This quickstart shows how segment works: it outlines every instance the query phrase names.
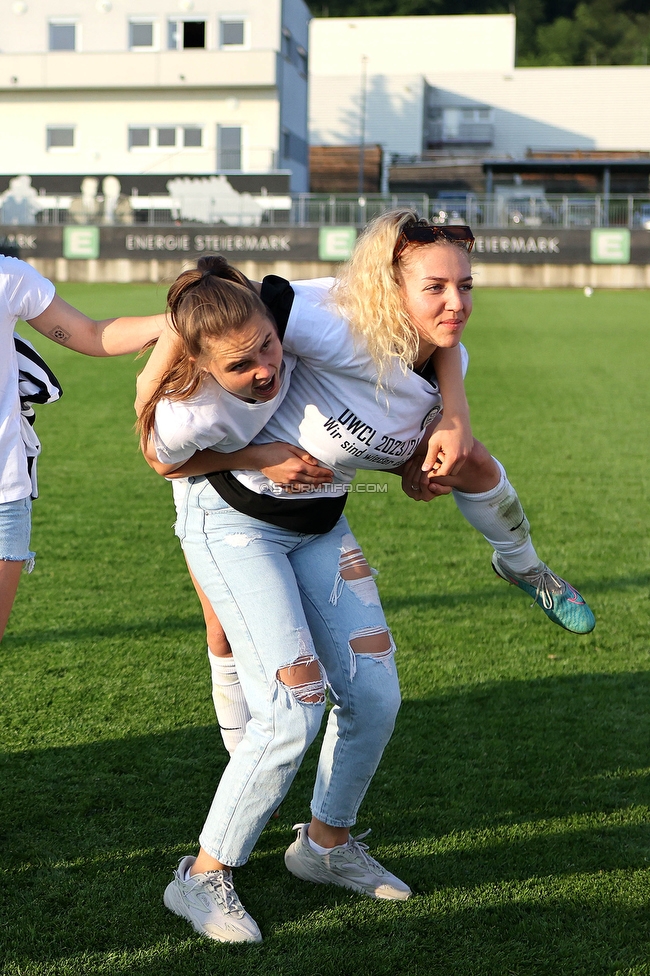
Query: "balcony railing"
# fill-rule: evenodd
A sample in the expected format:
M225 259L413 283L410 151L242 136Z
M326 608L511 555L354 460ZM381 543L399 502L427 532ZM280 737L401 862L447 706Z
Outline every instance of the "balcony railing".
M492 145L494 138L494 126L489 123L460 123L457 128L451 129L443 123L430 123L427 132L427 143L431 148L441 146L485 146Z

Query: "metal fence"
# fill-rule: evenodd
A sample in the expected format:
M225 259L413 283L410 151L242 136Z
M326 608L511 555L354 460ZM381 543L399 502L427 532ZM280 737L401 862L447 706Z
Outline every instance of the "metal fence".
M332 224L363 225L376 216L390 209L410 207L437 223L467 223L473 227L508 228L540 227L584 228L613 226L650 229L650 196L618 195L586 195L576 196L496 192L489 195L446 195L437 197L420 194L403 194L354 196L301 194L294 198L291 213L282 216L290 223L302 226Z
M410 207L439 224L468 223L474 228L565 228L622 227L650 229L650 195L557 195L506 188L489 195L444 193L437 197L424 194L381 194L353 195L298 194L281 198L283 210L260 205L259 214L251 215L250 196L245 208L231 205L220 216L220 221L230 226L303 226L344 225L363 226L374 217L388 210ZM47 204L28 218L5 205L0 206L0 226L34 224L105 224L139 226L200 225L201 221L184 219L174 199L165 207L165 197L150 198L157 206L135 208L132 201L108 221L105 217L84 214L75 203L76 197L43 200Z

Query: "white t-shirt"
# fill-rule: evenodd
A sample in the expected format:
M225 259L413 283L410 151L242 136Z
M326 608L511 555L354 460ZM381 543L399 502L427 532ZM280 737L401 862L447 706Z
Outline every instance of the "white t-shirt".
M253 443L283 441L300 445L334 472L334 482L310 493L313 497L343 494L359 468L387 470L397 467L412 456L427 426L442 409L442 401L438 385L410 370L404 371L397 362L383 381L383 390L376 390L377 370L369 354L360 342L356 343L348 322L332 307L330 296L333 278L292 283L295 295L283 341L285 351L299 356L286 397ZM258 471L235 471L235 475L242 484L259 493L272 493L275 498L304 499L305 495L281 491ZM464 371L467 365L467 351L462 347Z
M266 424L285 396L288 389L291 375L296 363L295 357L289 354L283 357L280 386L279 392L272 400L249 403L228 392L211 377L207 377L193 396L187 400L177 401L162 399L156 406L153 440L158 460L165 464L178 464L190 459L195 452L208 448L219 452L230 453L247 446Z
M21 412L18 383L18 364L13 338L14 327L18 318L29 320L35 318L49 307L55 295L55 286L26 263L13 257L0 256L0 503L15 501L30 496L32 489L31 480L29 476L25 446L21 433Z

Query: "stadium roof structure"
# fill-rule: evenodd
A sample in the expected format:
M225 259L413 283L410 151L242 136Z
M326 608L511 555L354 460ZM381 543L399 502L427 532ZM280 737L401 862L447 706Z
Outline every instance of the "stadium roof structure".
M598 179L601 184L603 193L608 194L611 189L612 176L639 177L650 179L650 152L593 152L577 151L573 152L531 151L530 155L520 159L484 159L482 165L486 178L486 192L492 192L494 176L510 174L528 178L527 182L534 176L544 180L555 175L570 174L576 177L580 175Z

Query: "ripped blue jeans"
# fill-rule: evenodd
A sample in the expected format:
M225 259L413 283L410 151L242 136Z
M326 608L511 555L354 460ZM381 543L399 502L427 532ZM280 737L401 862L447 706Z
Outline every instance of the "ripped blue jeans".
M238 866L246 862L267 820L285 796L309 745L317 734L324 714L326 689L333 704L322 745L311 807L314 816L332 826L349 827L355 823L357 812L393 729L400 701L393 646L372 574L343 516L327 535L308 535L286 530L239 513L225 503L205 477L195 477L173 487L178 515L176 530L192 571L218 615L230 642L251 715L244 737L224 771L200 837L201 847L224 864ZM281 680L285 667L318 660L321 679L293 687Z

